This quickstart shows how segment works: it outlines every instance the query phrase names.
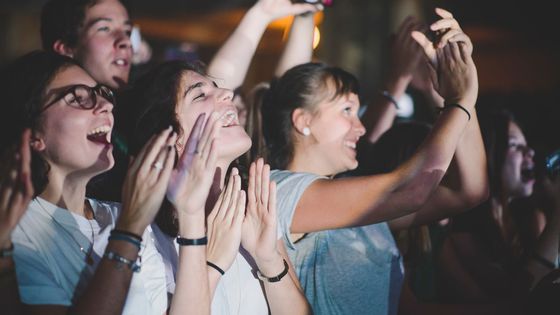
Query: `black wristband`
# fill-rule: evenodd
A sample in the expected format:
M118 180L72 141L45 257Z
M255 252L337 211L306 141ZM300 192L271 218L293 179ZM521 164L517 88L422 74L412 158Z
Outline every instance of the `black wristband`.
M471 119L471 115L469 111L464 107L461 105L457 103L451 103L447 104L446 102L443 109L446 110L444 109L454 108L458 108L462 110L467 114L469 122Z
M258 269L257 272L257 276L260 280L269 282L273 283L275 282L279 282L284 276L288 274L289 266L285 259L283 259L284 266L284 270L279 274L277 276L271 277L264 276Z
M14 248L14 244L12 243L9 248L6 248L0 249L0 258L5 258L12 257L13 255Z
M537 253L535 252L533 252L532 258L537 262L546 267L550 269L556 269L557 267L554 263L543 257Z
M143 241L142 237L134 233L123 230L115 229L114 228L111 232L111 235L116 234L120 234L129 236L134 238L141 242Z
M207 261L206 264L211 267L218 271L221 275L224 275L225 273L225 271L215 264L209 261Z
M207 241L207 237L205 235L203 238L195 239L189 239L178 236L176 239L176 241L179 245L184 246L189 246L193 245L195 246L202 245L206 245L208 240Z

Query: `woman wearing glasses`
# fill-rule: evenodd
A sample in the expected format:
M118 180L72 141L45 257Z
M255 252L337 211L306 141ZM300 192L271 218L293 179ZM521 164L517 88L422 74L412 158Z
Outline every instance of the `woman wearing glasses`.
M26 127L31 129L31 172L35 196L12 235L14 259L21 300L30 314L65 314L69 312L84 314L164 314L167 308L164 268L161 259L154 246L148 227L160 206L171 176L184 180L171 172L175 155L173 146L176 136L169 128L152 138L131 163L123 189L123 205L85 198L86 185L92 177L113 167L111 138L114 99L110 89L97 83L71 59L52 53L34 52L19 59L2 74L2 89L4 114L1 119L1 146L6 149ZM194 294L198 294L201 308L195 313L206 313L209 308L205 278L198 279L187 270L181 273L189 276L200 287ZM190 246L189 266L206 271L205 246ZM205 233L202 220L198 226L185 227L184 237L198 238ZM183 198L179 198L179 209L196 216L197 211L190 208ZM209 138L206 132L201 140Z

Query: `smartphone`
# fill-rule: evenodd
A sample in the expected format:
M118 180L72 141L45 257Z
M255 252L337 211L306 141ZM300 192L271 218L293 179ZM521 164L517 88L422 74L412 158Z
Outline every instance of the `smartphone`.
M555 178L559 173L560 175L560 149L558 149L545 157L545 165L547 174L552 178Z

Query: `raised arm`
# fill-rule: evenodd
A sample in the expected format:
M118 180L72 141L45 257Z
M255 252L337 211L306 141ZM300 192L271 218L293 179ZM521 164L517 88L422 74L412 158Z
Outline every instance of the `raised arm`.
M389 129L392 125L397 113L397 108L395 103L391 99L397 101L403 96L418 66L422 56L422 50L420 46L410 35L412 31L421 29L421 24L414 17L409 17L404 20L396 34L391 39L391 45L388 75L383 83L382 90L376 95L368 106L362 118L362 121L367 131L366 140L371 143L375 143L383 133Z
M234 31L212 59L208 67L208 74L215 79L220 87L231 89L237 88L243 84L245 78L253 56L264 32L269 23L276 19L286 16L300 14L306 12L314 12L318 10L318 6L300 3L294 4L289 0L259 0L245 15L240 23Z
M276 183L269 181L270 167L261 159L252 163L249 172L249 184L247 192L248 198L247 213L243 224L242 245L255 261L258 267L259 278L262 280L271 314L275 315L284 314L288 315L299 314L311 314L311 309L301 289L290 262L283 247L282 240L278 240L276 205Z
M31 164L30 139L31 134L30 130L25 130L24 132L17 152L8 152L12 155L8 160L9 167L2 172L0 179L0 249L1 253L0 258L0 308L8 314L20 314L21 309L14 263L12 256L13 249L13 245L10 238L11 233L14 229L27 208L34 192L31 180Z
M486 166L486 158L484 145L475 109L471 113L471 119L465 132L462 136L456 150L452 166L445 179L418 212L390 221L391 229L401 229L416 225L426 224L470 209L487 199L489 194L489 184ZM439 8L438 13L444 18L432 25L432 30L439 31L441 27L449 30L441 37L452 43L458 43L465 53L465 58L471 59L472 47L471 40L461 31L452 14ZM472 71L476 71L472 60L468 63L473 67ZM454 33L454 37L448 37L447 33ZM449 23L440 23L444 21Z
M217 159L214 141L219 131L216 114L212 114L203 130L202 126L205 120L205 114L201 114L197 119L186 143L184 151L176 167L172 173L166 195L168 200L176 208L179 227L179 236L188 242L180 246L175 290L169 314L210 314L211 297L209 291L208 275L206 268L206 257L205 204L213 179ZM199 240L193 245L194 240Z
M539 237L534 249L534 254L529 256L529 260L527 264L527 269L532 276L531 288L535 286L542 278L554 269L558 267L557 263L559 254L560 238L560 175L553 180L545 178L543 185L546 194L549 198L551 203L552 209L551 214L547 221L545 228Z
M295 16L292 24L286 45L275 70L275 76L280 77L289 69L297 65L309 62L312 60L313 48L313 41L315 24L314 23L314 13L305 13Z
M369 224L394 219L417 211L427 200L437 187L448 167L461 137L469 123L469 115L472 116L478 91L478 85L476 69L472 60L462 45L455 43L450 43L444 47L433 51L435 55L431 56L425 51L428 57L432 58L432 77L436 89L448 104L461 104L465 111L455 106L450 106L441 113L430 134L411 159L392 172L387 174L336 180L319 180L307 188L297 206L291 228L291 233L302 233L337 228Z

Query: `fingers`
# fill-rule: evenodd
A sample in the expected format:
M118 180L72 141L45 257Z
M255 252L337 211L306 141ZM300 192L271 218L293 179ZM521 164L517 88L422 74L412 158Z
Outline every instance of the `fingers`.
M131 170L136 170L142 168L144 169L144 173L147 173L153 162L157 154L159 154L161 146L165 143L166 139L168 138L172 131L172 127L170 126L158 134L154 136L147 142L139 153L134 160L131 166Z
M430 30L435 31L440 31L448 29L458 30L462 30L457 20L450 18L452 19L442 19L437 21L430 25Z
M257 205L259 205L261 200L262 195L262 183L263 185L262 178L263 166L264 162L262 158L259 158L256 163L255 184L255 194Z
M435 8L436 15L437 14L443 18L453 18L453 17L452 13L444 9L437 7L439 8Z
M250 166L249 173L249 179L247 193L247 197L249 205L253 205L254 206L256 203L256 195L255 191L256 187L255 188L256 174L256 163L252 162ZM253 210L254 207L249 207L248 209Z
M20 156L20 169L22 174L31 174L31 150L30 145L31 133L31 129L25 129L22 135L21 139L21 143L19 152Z
M169 162L171 160L172 156L169 154L176 140L177 135L173 132L164 142L158 143L157 141L152 151L154 152L157 150L159 151L151 164L147 159L142 168L150 167L149 179L151 183L157 182L165 174L169 175L173 167L173 161ZM150 163L147 166L146 163Z
M425 34L418 31L412 31L411 34L412 38L421 46L423 50L425 55L428 59L432 65L434 65L436 60L436 52L434 48L433 43L427 38Z
M276 197L277 189L275 181L271 181L269 185L269 194L268 205L269 213L272 217L272 218L276 219Z
M170 136L167 146L162 149L165 153L165 157L161 156L164 160L164 165L158 180L162 180L168 182L172 172L176 156L175 151L175 146L174 144L176 140L176 136L175 132L171 138Z
M235 178L237 174L236 169L234 168L231 173L226 187L225 190L224 197L221 204L219 208L219 211L216 216L218 219L223 220L226 215L227 209L231 206L231 202L233 198L232 195L234 190L235 184Z
M261 181L261 185L262 189L260 197L261 201L262 204L267 205L269 197L269 192L270 172L270 166L266 163L263 167Z
M312 12L313 13L324 9L322 5L319 5L298 3L292 5L291 15L298 15L303 14L308 12Z
M234 185L233 190L231 193L231 199L229 204L226 210L226 214L225 218L228 222L232 223L233 222L236 215L237 205L241 189L241 179L239 175L235 174L233 180L234 178Z
M236 209L235 211L235 215L233 219L233 224L240 224L242 223L245 216L246 196L246 195L245 191L241 190L240 190L238 194L239 194L237 201Z
M207 129L205 127L204 133L199 144L199 154L201 155L201 159L205 161L207 160L211 147L212 142L217 138L221 129L221 122L218 118L217 114L213 113L210 118L208 123L210 124Z
M188 137L186 142L184 151L179 161L177 168L181 170L188 168L197 149L201 136L206 115L207 114L203 113L199 115Z
M462 33L462 31L460 30L456 30L452 29L444 33L439 40L437 46L438 48L442 48L443 47L448 43L449 39Z

